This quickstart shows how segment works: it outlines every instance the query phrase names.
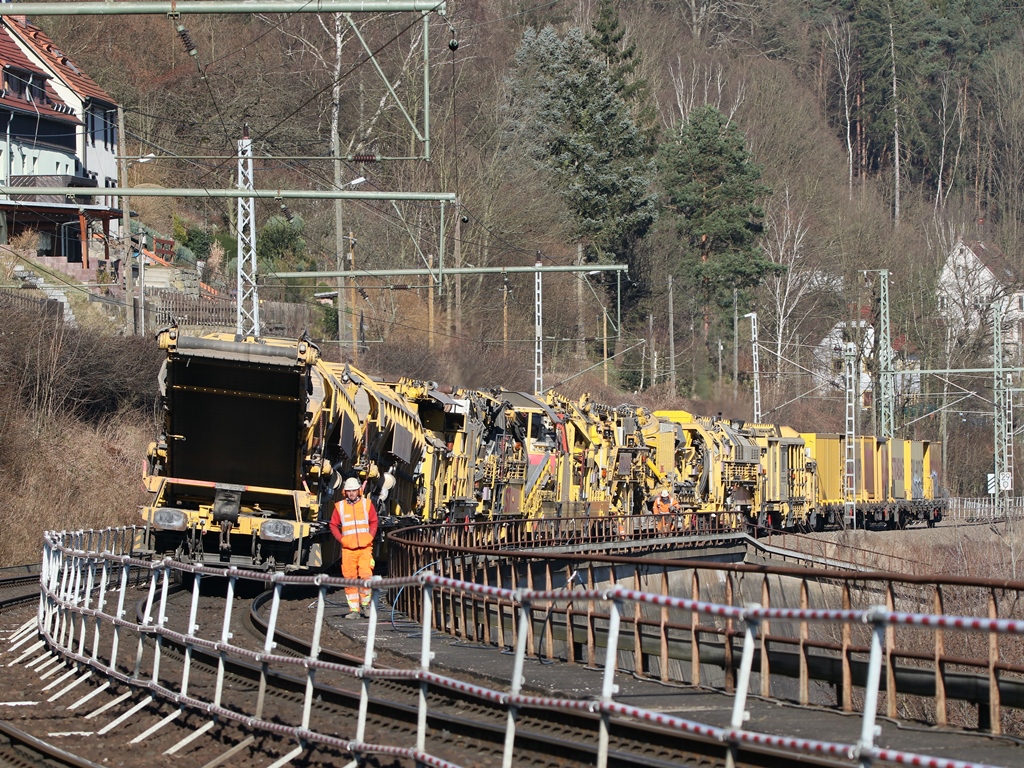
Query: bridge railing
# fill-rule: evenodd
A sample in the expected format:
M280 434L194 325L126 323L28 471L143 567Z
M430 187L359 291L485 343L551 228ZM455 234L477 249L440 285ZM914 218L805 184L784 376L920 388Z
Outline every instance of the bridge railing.
M580 553L557 538L524 540L514 548L468 547L470 532L456 533L454 543L436 527L404 529L390 536L389 565L393 574L432 571L445 577L506 590L565 590L622 587L670 598L680 597L739 608L749 603L812 610L867 610L878 604L890 611L935 616L978 613L993 619L1024 620L1024 582L846 570L687 560L687 550L631 557L621 551ZM886 628L882 697L885 714L991 731L1020 730L1024 715L1024 642L992 633L948 633L941 625L928 632L893 625ZM769 619L762 628L753 677L761 696L853 710L865 699L871 638L867 629L854 623L810 624L805 621ZM698 613L637 608L629 619L629 638L621 643L621 670L667 683L735 689L742 631L730 617L712 618ZM571 603L533 612L531 649L538 658L592 666L606 644L609 613ZM449 600L435 607L434 626L462 641L511 647L515 640L514 605L470 594ZM419 618L417 601L400 596L399 608Z
M134 739L143 741L187 709L292 739L297 744L286 760L299 755L309 743L325 744L361 756L374 754L404 757L427 765L458 767L427 752L429 690L456 690L508 709L505 765L511 765L519 710L536 708L601 714L598 765L607 765L609 720L615 716L654 722L667 729L718 739L730 752L750 743L801 753L849 757L866 766L876 760L959 768L981 764L883 749L874 744L879 692L892 682L893 639L897 629L910 628L937 638L953 631L994 643L1024 634L1023 621L992 617L965 617L901 611L877 603L855 608L851 589L844 592L850 604L839 608L814 607L802 598L800 606L761 605L705 600L698 585L692 597L628 588L615 575L621 567L637 576L654 570L654 582L669 576L667 570L595 564L586 579L578 583L579 568L559 580L547 560L546 583L506 585L457 578L424 569L413 575L360 582L323 576L272 575L175 563L169 559L153 562L133 557L134 530L119 531L50 533L45 538L37 644L28 648L19 660L27 659L43 642L74 666L53 687L85 668L147 694L144 700L101 730L113 729L158 697L177 705L177 710ZM811 625L847 638L863 634L861 737L856 744L797 738L744 730L746 700L759 666L763 680L776 628L789 623L801 628L800 637L807 642ZM715 634L724 622L726 655L734 654L732 638L738 638L738 656L725 666L736 673L731 723L725 729L616 701L615 675L633 672L643 641L638 632L654 623L667 632L669 615L688 616L694 649L704 647L702 635ZM431 671L431 643L446 621L484 618L483 606L499 606L509 616L507 642L516 658L508 687L493 690ZM551 623L537 618L557 612L573 627L573 616L582 616L604 642L592 644L590 663L603 669L601 695L597 701L523 695L524 659L552 648ZM319 659L328 588L367 584L374 592L362 666L346 667ZM401 746L365 742L370 687L377 679L406 679L422 687L415 743ZM385 669L375 666L379 595L408 595L423 628L420 661L404 669ZM360 712L351 738L340 738L316 729L316 673L328 670L360 679ZM297 658L273 653L282 589L287 584L311 585L318 593L309 655ZM231 629L238 581L270 582L273 593L265 646L259 653L232 643ZM306 682L301 715L266 711L265 691L274 672L304 675ZM234 704L224 671L229 660L246 660L260 665L260 694L255 703ZM226 581L223 622L203 632L195 623L201 583L211 579ZM189 615L167 615L168 586L176 573L194 574ZM166 643L178 643L184 650L180 676L171 680L161 658ZM197 686L194 657L204 653L216 661L212 680ZM125 618L125 607L138 584L145 591L141 619ZM602 566L613 576L600 589L592 587ZM890 578L889 587L872 595L886 601L899 590ZM464 558L491 560L493 572L505 567L490 553ZM33 640L29 633L13 640L11 652ZM191 734L167 751L173 753L197 736ZM78 683L71 681L52 698L56 699ZM461 606L463 612L439 610L444 605ZM324 723L334 731L337 721Z

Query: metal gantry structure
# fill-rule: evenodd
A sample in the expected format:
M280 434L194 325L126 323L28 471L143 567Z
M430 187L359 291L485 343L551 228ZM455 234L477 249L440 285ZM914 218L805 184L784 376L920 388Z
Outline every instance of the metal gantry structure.
M844 523L847 528L856 528L856 457L855 448L857 429L857 415L859 408L859 371L857 367L858 352L857 345L852 342L847 342L844 353L844 367L846 398L844 479L843 487L844 497Z
M175 21L186 14L325 13L342 15L366 52L368 61L378 73L390 97L405 118L422 151L409 157L385 158L376 154L348 157L349 161L390 159L407 160L430 160L430 69L429 20L434 13L443 18L447 12L444 0L321 0L314 4L298 0L261 0L254 2L223 0L148 2L73 2L31 2L16 6L10 3L0 4L0 16L87 16L163 15ZM407 107L352 18L353 13L395 13L399 12L419 13L422 18L422 93L419 106L414 109ZM247 131L245 137L238 145L238 191L252 193L237 197L237 242L238 250L236 334L259 336L260 331L255 244L255 198L260 197L254 188L252 144ZM130 196L144 196L143 192L128 187L123 145L126 134L121 120L118 153L125 185L123 189L107 188L104 194L117 194L125 201ZM126 258L128 265L126 287L129 302L128 315L132 317L130 260ZM211 197L223 196L231 190L187 190ZM47 188L48 194L80 194L81 190L69 193L57 188ZM193 194L172 194L172 190L161 190L162 196L189 197ZM313 194L309 197L340 200L342 196ZM126 231L130 213L125 209L123 216ZM178 24L178 32L188 37L184 27ZM5 195L18 194L5 186ZM274 197L278 199L288 196L279 191ZM131 247L125 233L126 251ZM383 195L383 199L403 199ZM339 290L339 309L343 299Z

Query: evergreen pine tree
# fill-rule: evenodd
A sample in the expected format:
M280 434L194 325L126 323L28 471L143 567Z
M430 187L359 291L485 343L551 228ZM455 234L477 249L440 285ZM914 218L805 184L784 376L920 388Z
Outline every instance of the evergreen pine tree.
M617 94L630 106L632 115L652 152L656 146L658 128L656 112L651 102L647 81L635 73L642 61L642 57L634 42L623 47L625 32L619 25L618 5L612 0L600 0L596 19L592 23L593 33L588 40L607 67L609 77Z
M684 245L674 274L692 276L694 293L704 308L704 333L711 320L711 305L731 308L732 290L757 287L769 273L782 269L764 256L757 241L763 227L764 211L758 201L772 191L761 182L762 169L751 160L742 131L713 106L703 106L692 111L688 119L661 148L659 163L664 194L663 202Z
M656 168L628 108L614 86L608 70L582 32L574 28L560 38L550 26L539 33L528 31L519 49L513 85L513 106L519 120L517 135L530 141L534 158L543 167L551 171L570 215L573 238L592 246L599 260L626 261L633 243L647 232L656 217L655 199L651 187Z

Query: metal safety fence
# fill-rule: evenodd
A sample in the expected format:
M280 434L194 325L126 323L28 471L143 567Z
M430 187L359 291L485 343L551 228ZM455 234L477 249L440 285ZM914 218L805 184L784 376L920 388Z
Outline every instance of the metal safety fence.
M454 578L424 570L412 576L354 581L324 576L274 575L180 564L167 559L153 562L133 556L134 528L46 534L36 643L30 633L16 642L25 644L24 659L46 644L72 665L65 679L86 668L145 694L145 698L105 728L113 728L158 697L178 708L135 739L145 739L186 709L237 722L249 729L289 738L296 746L275 765L282 765L303 752L309 744L326 744L356 756L381 755L408 758L425 765L458 767L430 753L428 721L431 691L459 691L508 710L503 765L511 767L520 710L586 711L600 716L598 766L605 768L609 758L609 730L613 716L649 722L674 731L718 740L731 752L753 744L805 754L846 757L866 766L878 761L951 768L966 768L983 764L885 749L874 744L879 691L886 682L887 636L898 626L939 634L953 630L990 637L1024 635L1024 622L999 618L965 617L894 611L880 604L863 609L832 609L755 605L738 606L629 589L617 584L597 590L568 583L557 589L508 588ZM782 622L865 629L869 636L860 736L856 744L797 738L744 729L745 715L754 667L772 626ZM740 629L742 636L730 725L719 727L628 704L616 699L623 649L624 627L642 612L677 612L708 620L723 620ZM535 610L568 605L588 615L604 615L595 625L606 638L592 662L602 670L601 697L585 700L523 695L525 659L533 653ZM489 688L435 673L431 668L438 605L468 598L508 606L515 616L508 639L516 659L506 689ZM361 666L347 667L320 659L327 589L360 584L370 587L374 593ZM375 665L380 594L415 594L423 629L419 665L408 668L382 668ZM420 689L415 743L404 745L370 743L365 740L372 682L385 679L413 681ZM352 738L341 738L310 727L317 704L315 676L322 669L349 675L360 681L359 713ZM274 653L282 589L291 584L312 586L318 592L311 650L306 656L293 657ZM233 644L230 629L238 583L249 579L269 583L273 593L265 644L261 652ZM265 717L263 707L272 669L296 672L305 679L301 716L289 722ZM234 709L225 698L225 664L231 658L260 664L259 696L249 710ZM204 634L195 623L201 582L212 579L227 581L222 626ZM166 606L172 576L184 573L193 575L191 606L188 616L167 616ZM204 651L219 659L215 683L197 692L190 687L193 653ZM170 681L160 674L164 642L173 642L186 649L179 679ZM141 620L124 617L131 584L146 590Z
M972 523L995 522L1024 519L1024 497L1007 497L997 504L993 497L969 498L954 497L948 499L948 504L944 516L948 521Z
M739 607L755 602L767 607L868 610L879 604L891 611L940 616L981 610L991 619L1024 619L1024 582L935 575L932 567L917 574L818 567L812 568L741 562L721 562L724 550L714 550L716 562L701 561L689 540L656 556L600 549L591 543L585 553L564 544L573 537L557 529L555 521L545 521L544 535L500 545L462 525L447 533L442 525L403 529L390 535L388 557L392 573L431 571L450 578L514 591L622 587L669 597L686 596L694 600ZM931 633L890 626L887 631L883 686L885 715L1001 733L1009 727L1019 728L1024 702L1024 642L996 635ZM763 626L755 665L760 696L839 708L850 713L866 693L870 637L863 626L775 620ZM636 609L628 619L628 635L620 644L620 670L672 684L735 689L742 630L729 617L710 618L698 613ZM540 658L591 667L606 643L607 611L570 602L533 612L534 653ZM452 597L435 608L434 626L461 641L511 646L515 606L473 594ZM419 602L409 595L400 596L399 608L421 620ZM707 541L729 541L722 534Z

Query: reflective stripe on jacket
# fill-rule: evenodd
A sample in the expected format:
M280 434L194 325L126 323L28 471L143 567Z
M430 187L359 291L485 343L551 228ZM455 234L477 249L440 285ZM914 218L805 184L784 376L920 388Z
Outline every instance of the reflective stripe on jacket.
M330 524L331 532L340 542L345 549L358 549L371 545L375 536L378 522L375 507L365 496L353 503L345 499L336 503Z

